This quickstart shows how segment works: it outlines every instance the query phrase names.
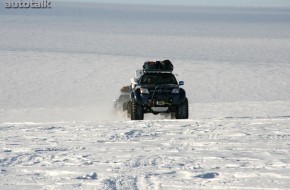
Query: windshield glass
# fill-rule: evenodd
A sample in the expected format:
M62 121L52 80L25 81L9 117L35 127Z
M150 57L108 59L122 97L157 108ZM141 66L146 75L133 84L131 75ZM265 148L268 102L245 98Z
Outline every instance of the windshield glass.
M165 73L159 74L153 73L149 73L151 74L144 74L141 79L141 84L152 84L156 85L167 84L172 84L177 85L177 82L175 76L173 74Z

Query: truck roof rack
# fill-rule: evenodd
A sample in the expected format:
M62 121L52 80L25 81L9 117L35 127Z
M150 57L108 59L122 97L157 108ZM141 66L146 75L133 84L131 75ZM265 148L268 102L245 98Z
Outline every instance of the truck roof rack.
M160 72L164 73L166 72L168 73L172 73L174 67L173 66L173 65L170 60L166 60L162 61L148 61L144 62L143 66L143 70L144 74L146 71L146 73L150 72L157 73L162 73Z
M144 68L143 72L146 73L172 73L172 71L160 70L145 70Z

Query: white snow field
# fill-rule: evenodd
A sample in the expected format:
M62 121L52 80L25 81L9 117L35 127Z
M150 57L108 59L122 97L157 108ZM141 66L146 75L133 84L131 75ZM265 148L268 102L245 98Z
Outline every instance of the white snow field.
M89 189L112 190L223 189L290 189L290 27L290 8L189 7L176 6L124 5L85 3L53 2L51 9L5 9L1 2L0 9L0 189ZM128 84L136 69L141 68L145 60L172 60L178 80L184 80L190 107L189 120L169 120L160 116L145 115L145 121L130 121L113 113L113 99L118 97L120 87Z
M290 118L257 119L247 118L245 119L230 119L186 120L178 121L174 120L138 121L107 121L72 123L8 123L0 125L1 133L1 139L0 143L3 148L0 159L1 169L1 189L106 189L110 190L183 189L290 189L290 153L289 149L290 143Z

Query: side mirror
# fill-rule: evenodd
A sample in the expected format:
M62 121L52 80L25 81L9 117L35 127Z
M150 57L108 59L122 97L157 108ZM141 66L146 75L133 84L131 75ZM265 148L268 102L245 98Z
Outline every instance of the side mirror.
M179 81L179 86L184 85L184 81Z

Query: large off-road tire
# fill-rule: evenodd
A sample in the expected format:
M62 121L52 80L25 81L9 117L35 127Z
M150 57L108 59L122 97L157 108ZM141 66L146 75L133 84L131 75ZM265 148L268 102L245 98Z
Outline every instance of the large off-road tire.
M131 103L131 120L142 120L144 119L143 106L139 104L135 101L133 100Z
M129 101L126 106L127 106L127 118L131 118L131 112L132 106L131 105L131 101Z
M181 104L176 107L176 113L175 111L176 117L176 119L188 119L188 100L186 97L185 99Z
M176 117L176 113L175 112L171 112L170 115L170 119L175 119Z

